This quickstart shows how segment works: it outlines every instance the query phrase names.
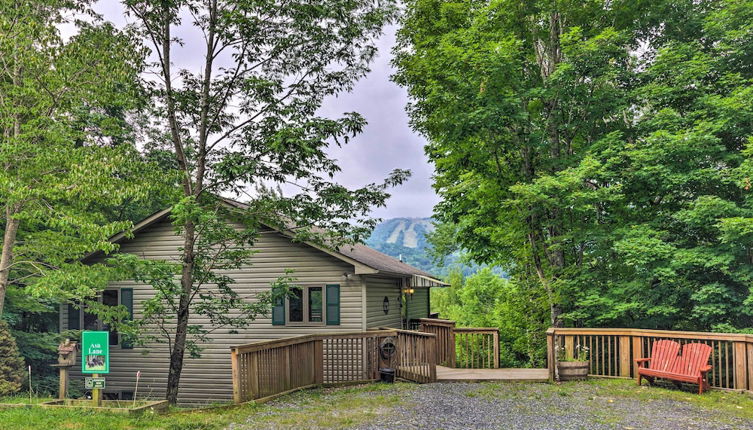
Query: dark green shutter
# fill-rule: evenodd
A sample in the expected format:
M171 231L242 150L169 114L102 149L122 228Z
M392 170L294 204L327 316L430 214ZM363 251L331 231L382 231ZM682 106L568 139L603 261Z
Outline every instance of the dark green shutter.
M128 320L133 320L133 288L121 288L120 291L121 299L121 303L127 310L129 315ZM131 343L121 339L121 349L131 349L134 347Z
M285 325L285 297L280 293L279 297L274 297L273 300L274 300L272 310L272 325Z
M68 304L68 321L67 330L80 330L80 310L72 304Z
M334 284L326 285L326 325L340 325L340 285Z

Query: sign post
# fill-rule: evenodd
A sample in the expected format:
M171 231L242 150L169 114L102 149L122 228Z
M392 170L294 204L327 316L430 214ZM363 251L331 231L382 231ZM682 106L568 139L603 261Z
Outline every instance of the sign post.
M91 378L92 397L96 406L101 406L102 402L102 396L101 389L105 387L105 382L104 378L100 378L98 374L105 374L109 373L109 332L105 331L84 331L82 334L82 374L92 374L93 378Z

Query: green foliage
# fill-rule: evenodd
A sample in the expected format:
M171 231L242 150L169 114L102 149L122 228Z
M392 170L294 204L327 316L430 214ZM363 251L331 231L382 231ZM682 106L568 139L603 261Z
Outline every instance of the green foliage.
M5 396L16 393L20 390L25 379L26 373L24 369L24 360L20 357L16 341L12 336L8 324L4 321L0 320L0 395Z
M524 288L495 274L488 267L465 279L457 270L448 276L449 288L434 288L431 293L431 304L432 312L439 312L440 317L456 321L458 327L498 327L500 331L500 366L505 367L540 367L544 365L545 357L543 351L546 344L546 326L545 321L548 310L544 297L536 296L538 290Z
M435 187L444 200L434 210L445 234L435 240L439 251L466 249L475 261L503 265L516 285L527 285L547 301L551 324L709 330L713 327L752 328L753 199L751 192L753 117L750 37L753 2L697 2L686 0L659 2L560 2L503 0L486 3L417 0L408 2L396 50L397 82L408 89L412 102L408 110L415 128L428 137L426 151L436 170Z
M176 403L185 352L198 353L186 339L205 340L208 333L224 326L244 326L271 304L268 297L243 298L233 290L233 278L220 273L248 264L250 247L260 226L267 225L289 233L297 241L313 241L331 247L364 239L376 222L368 215L373 206L383 206L388 198L387 188L401 184L410 173L396 169L382 182L351 190L332 180L341 168L326 152L329 145L341 145L361 131L366 121L353 111L335 119L321 117L318 112L324 99L348 90L365 74L376 52L373 40L397 13L395 1L342 0L258 2L176 0L166 1L124 0L125 5L157 61L148 70L161 78L144 83L151 101L151 117L143 129L150 155L176 170L181 193L174 203L171 221L183 239L179 266L147 264L157 274L135 275L155 285L159 297L149 302L149 315L174 322L166 398ZM194 69L173 70L173 51L185 42L174 34L195 34L203 42L189 48L200 53L204 63ZM208 326L200 328L190 323L192 312L209 318ZM218 195L246 196L247 204L217 199ZM281 192L282 186L295 190L290 196ZM236 310L249 318L235 318ZM165 326L160 326L166 337L170 336ZM179 283L171 277L180 273Z
M127 114L139 109L141 101L138 79L146 53L139 47L131 30L120 31L94 17L88 23L71 19L72 14L90 14L87 1L46 0L35 2L0 1L0 55L4 59L0 75L0 159L4 160L0 174L0 200L4 233L0 263L0 311L9 284L26 286L36 296L64 298L89 296L102 288L107 277L101 266L85 266L78 261L91 252L114 250L115 246L106 239L132 225L127 219L107 217L107 210L148 197L150 175L133 146L133 133L125 119ZM59 27L68 24L77 32L66 41L60 34Z

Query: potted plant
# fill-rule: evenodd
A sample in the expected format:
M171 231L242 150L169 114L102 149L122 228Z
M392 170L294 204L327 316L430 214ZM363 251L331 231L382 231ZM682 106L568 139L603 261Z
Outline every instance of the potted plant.
M557 346L557 362L558 378L560 381L579 380L586 379L588 375L590 367L589 356L589 348L578 343L573 350L572 354L568 354L565 348Z

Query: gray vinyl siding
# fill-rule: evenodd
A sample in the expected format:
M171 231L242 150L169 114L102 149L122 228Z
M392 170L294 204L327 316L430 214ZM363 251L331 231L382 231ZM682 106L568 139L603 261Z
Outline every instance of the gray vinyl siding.
M429 309L429 288L415 288L413 294L406 300L407 312L407 316L408 320L428 317L430 312Z
M367 311L366 315L368 328L388 327L397 328L401 328L401 310L399 305L400 287L400 279L392 278L381 278L368 276L370 277L363 277L366 288L366 293ZM389 301L389 310L388 314L384 314L383 305L384 297L388 297Z
M353 275L353 266L305 244L294 243L282 234L270 230L261 234L253 249L259 252L252 257L250 266L225 273L233 276L237 282L233 288L244 297L251 298L258 292L269 291L271 282L284 274L285 269L293 269L298 284L311 285L340 284L341 322L339 326L304 327L300 326L272 326L270 316L264 316L253 322L249 328L232 335L229 329L219 330L209 335L210 341L204 345L201 358L195 359L186 357L180 383L179 400L180 404L203 404L232 400L230 347L249 342L331 331L361 331L363 309L362 282L360 276ZM138 391L140 396L163 397L168 373L169 354L166 344L155 343L145 348L121 349L117 346L111 348L111 372L107 376L107 392L133 391L136 372L140 370L142 374ZM178 260L181 238L175 235L169 221L155 224L121 245L120 252L132 253L148 259ZM153 291L150 286L128 281L113 283L111 287L134 288L134 318L141 317L141 303L152 296ZM77 367L72 373L72 384L83 386L83 378ZM67 329L67 306L61 306L61 330ZM208 323L193 316L189 324ZM346 281L345 273L351 274Z

